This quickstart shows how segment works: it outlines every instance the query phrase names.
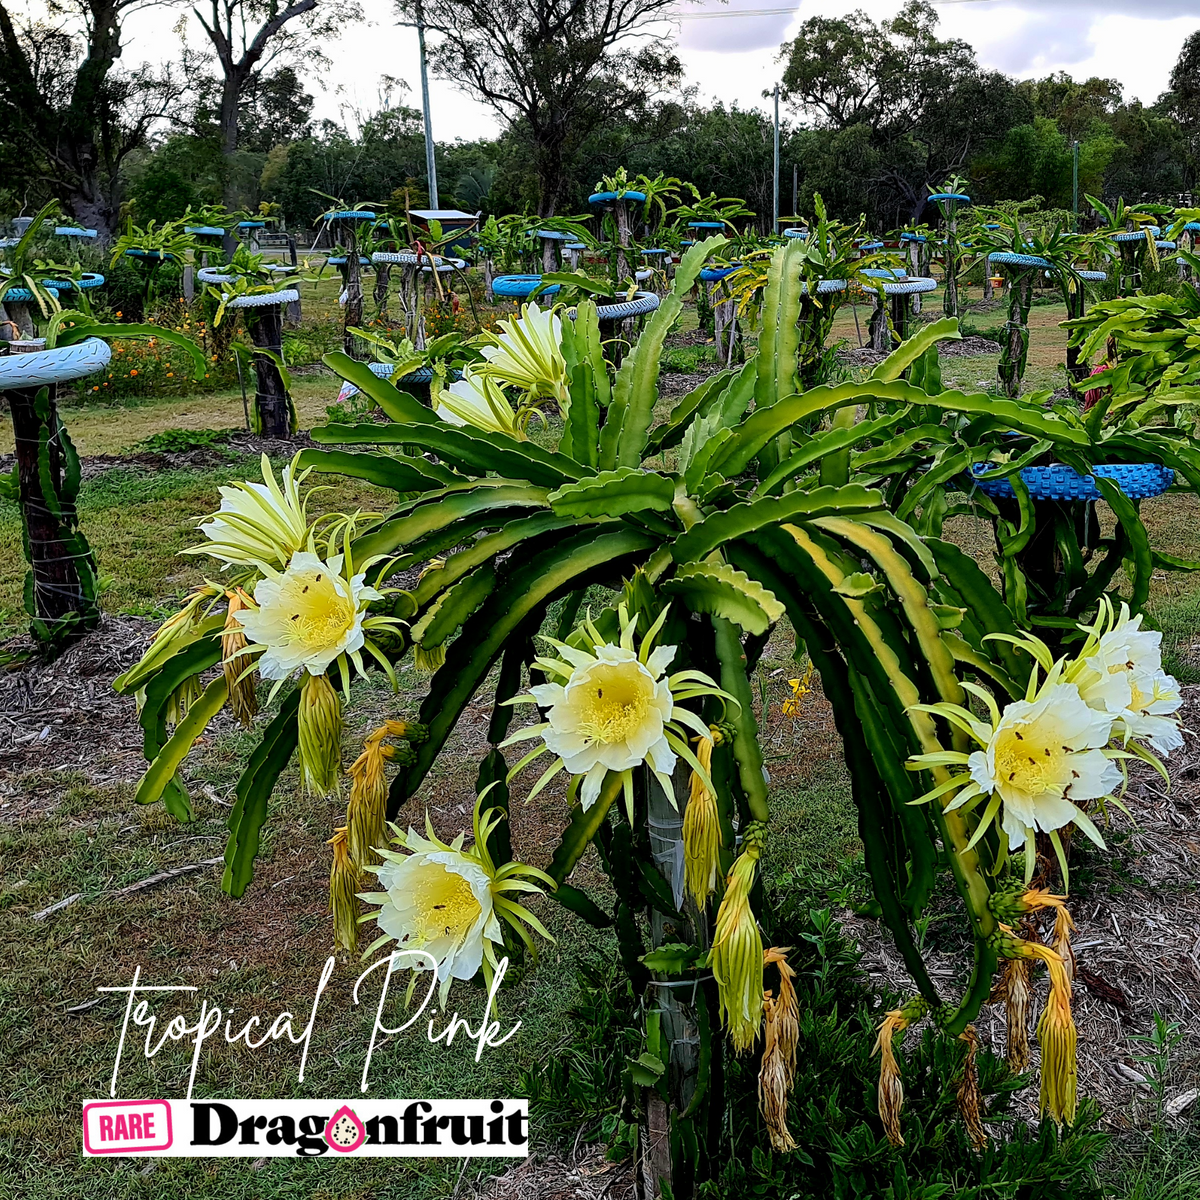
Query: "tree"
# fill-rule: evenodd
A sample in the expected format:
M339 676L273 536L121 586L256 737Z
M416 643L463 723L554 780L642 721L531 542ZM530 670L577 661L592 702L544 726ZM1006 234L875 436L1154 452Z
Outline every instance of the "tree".
M54 11L65 18L63 25L19 24L0 0L0 126L16 148L29 187L59 199L80 222L105 234L112 232L118 210L121 166L131 152L145 145L153 128L170 113L184 90L168 67L158 74L145 65L127 73L116 70L121 53L122 20L128 11L144 6L141 0L63 0Z
M1063 71L1039 80L1020 81L1016 86L1019 93L1033 106L1034 117L1052 119L1067 142L1084 141L1094 132L1097 123L1107 123L1123 102L1122 88L1118 80L1093 77L1078 83Z
M511 126L519 128L528 141L531 166L538 180L538 212L544 216L554 215L563 198L572 154L592 131L679 81L683 69L670 44L662 38L642 45L630 44L639 32L673 5L674 0L519 0L512 4L497 4L492 0L433 0L422 8L422 0L396 0L399 10L412 18L422 14L425 25L442 36L430 54L435 71L496 111Z
M227 166L225 201L230 208L237 207L237 181L233 163L239 147L242 114L248 99L270 89L273 80L277 91L294 97L300 91L294 70L289 77L269 70L273 66L283 66L285 59L321 59L320 43L338 34L343 23L359 19L360 13L355 0L295 0L283 8L277 0L210 0L207 18L199 8L193 10L210 40L222 73L221 93L217 111L222 150ZM310 96L303 123L307 124Z
M982 72L969 45L959 40L939 40L936 30L939 16L926 0L910 0L893 20L876 23L860 11L843 18L814 18L802 23L797 37L782 48L784 95L819 129L837 134L858 131L851 143L866 174L862 180L879 216L889 224L920 220L930 190L947 177L963 170L973 156L1016 124L1029 120L1028 104L1016 92L1014 82L998 72Z
M1185 137L1189 169L1188 184L1193 185L1197 175L1197 168L1200 163L1200 29L1185 40L1169 79L1169 90L1160 97L1156 106L1161 113L1174 119Z

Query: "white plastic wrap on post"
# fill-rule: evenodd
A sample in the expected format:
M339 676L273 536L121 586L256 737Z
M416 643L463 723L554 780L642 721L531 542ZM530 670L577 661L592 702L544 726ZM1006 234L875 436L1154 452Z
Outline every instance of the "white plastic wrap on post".
M91 375L104 369L111 359L111 350L107 343L96 337L75 345L49 350L0 357L0 391L68 382Z

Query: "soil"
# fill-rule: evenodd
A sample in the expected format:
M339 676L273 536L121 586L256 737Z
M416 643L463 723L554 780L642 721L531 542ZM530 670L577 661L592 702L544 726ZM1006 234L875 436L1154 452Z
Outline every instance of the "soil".
M978 336L971 335L956 341L942 342L938 344L939 358L970 357L1001 353L1001 348L999 344ZM858 366L875 365L885 360L886 354L863 347L837 351L839 361Z
M303 431L288 439L271 439L240 430L231 432L227 439L178 451L144 451L121 454L100 454L80 456L81 478L86 481L114 469L134 469L151 472L185 469L202 470L228 464L230 453L257 457L264 453L275 459L289 458L300 450L319 446ZM9 472L15 460L12 454L0 454L0 473Z

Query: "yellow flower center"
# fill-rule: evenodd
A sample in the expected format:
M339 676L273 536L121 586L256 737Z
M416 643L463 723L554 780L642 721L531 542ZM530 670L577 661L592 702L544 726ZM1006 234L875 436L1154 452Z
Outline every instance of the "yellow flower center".
M1023 725L1003 729L995 747L995 768L998 781L1031 795L1060 790L1062 783L1062 756L1073 752L1072 747L1052 742L1046 737L1052 730L1040 730L1034 725Z
M1131 698L1127 708L1135 712L1146 714L1151 703L1153 703L1154 697L1143 692L1131 678L1130 682L1131 690Z
M357 613L355 606L349 595L340 594L328 572L308 572L287 576L281 598L288 611L291 640L314 652L338 643L353 626Z
M625 742L645 722L649 713L652 685L634 662L618 664L603 664L590 670L587 685L576 692L580 721L579 732L593 741L608 744Z
M440 864L431 864L428 868L418 873L412 895L413 902L418 911L412 933L405 940L407 944L419 946L460 930L465 932L479 918L481 906L466 878Z

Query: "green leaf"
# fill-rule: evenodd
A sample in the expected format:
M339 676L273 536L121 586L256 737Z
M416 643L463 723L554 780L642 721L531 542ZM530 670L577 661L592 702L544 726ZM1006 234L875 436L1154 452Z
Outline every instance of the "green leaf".
M567 518L605 519L648 510L670 512L674 495L674 482L665 476L631 467L623 467L616 470L604 471L575 483L566 484L549 495L550 506L557 516Z
M746 379L752 389L754 377L754 359L739 368L722 370L708 377L681 398L672 410L666 423L657 427L651 432L647 448L653 454L672 447L679 443L695 417L704 415L712 405L718 402L727 389Z
M378 378L365 363L358 362L341 351L335 351L323 356L323 362L338 376L352 384L374 401L393 422L411 424L431 424L440 422L431 409L421 404L415 397L398 389L388 381ZM318 431L312 430L314 438Z
M355 560L360 561L372 556L392 554L432 532L450 527L463 518L478 514L494 518L498 525L511 517L513 508L545 508L548 504L548 494L544 489L501 481L487 481L467 491L458 491L440 494L430 492L414 510L385 520L358 538L353 544Z
M299 463L301 469L312 468L321 473L332 473L361 479L381 487L390 488L399 492L422 492L447 486L461 481L461 477L440 464L432 462L428 458L307 448L301 452Z
M611 806L623 789L620 774L610 773L605 780L598 798L589 809L585 810L576 802L571 806L568 824L555 849L546 873L561 887L572 872L585 851L604 823Z
M382 425L371 423L352 426L333 424L312 430L311 435L315 441L328 444L416 445L426 448L467 473L482 475L492 472L510 479L527 480L533 484L554 487L582 476L583 470L578 464L562 455L542 449L532 442L520 442L499 433L482 433L469 428L439 422L435 424L398 424Z
M649 536L621 526L590 526L529 557L510 556L504 563L500 585L464 625L461 635L448 647L446 661L430 680L430 690L420 709L420 719L429 729L429 739L418 748L415 764L397 774L393 782L389 812L392 819L400 803L418 787L463 711L504 649L509 636L533 614L567 592L574 591L599 578L609 578L624 562L652 551L657 543Z
M923 326L911 337L894 350L872 373L871 378L885 382L896 380L932 347L942 340L962 340L958 320L954 318L944 318Z
M172 736L143 775L135 795L135 801L141 805L158 801L197 738L224 704L228 696L228 686L223 673L210 683L201 696L190 707L187 713L177 726Z
M806 254L805 243L798 239L790 239L772 255L763 296L762 321L757 354L754 360L756 365L755 408L768 407L797 391L797 363L801 337L798 325L803 291L802 264Z
M1132 612L1140 612L1144 607L1148 598L1153 569L1153 560L1147 533L1135 503L1125 496L1119 485L1112 480L1096 474L1093 479L1117 518L1129 539L1132 568L1131 574L1132 590L1130 605Z
M637 1059L626 1059L633 1083L640 1087L655 1087L667 1068L660 1058L648 1051L644 1051Z
M763 497L708 516L678 538L671 547L672 557L679 563L703 558L724 543L762 528L773 527L789 521L838 514L852 514L884 509L884 501L881 492L850 483L841 488L819 487L807 492L793 492L781 497Z
M1051 413L1020 401L998 399L984 393L968 394L952 390L933 397L903 381L884 382L870 380L865 383L813 388L808 392L785 399L767 409L757 410L739 428L730 442L715 460L712 467L727 476L739 475L774 437L806 418L850 405L882 401L900 404L934 406L950 412L984 417L991 428L1017 430L1070 446L1085 447L1090 443L1086 432Z
M427 571L412 591L418 608L424 607L438 592L443 591L479 565L531 538L568 529L573 523L548 512L541 512L525 518L510 519L500 530L477 537L466 537L464 541L468 548L450 556L441 568Z
M562 347L569 384L570 403L564 415L564 430L559 450L593 471L599 464L599 443L600 417L610 403L611 393L607 364L603 356L597 309L593 303L585 302L577 306L575 320L563 321Z
M784 608L771 592L742 572L728 565L708 562L691 562L681 566L674 577L663 584L663 590L669 594L681 595L690 610L725 618L737 625L746 633L762 635L783 616Z
M301 691L296 686L282 700L279 712L265 730L237 784L234 805L228 821L229 835L226 848L222 890L235 898L241 896L253 877L253 865L259 849L261 829L266 817L268 802L280 775L290 760L298 744L298 713Z
M707 952L696 946L679 943L662 944L641 958L642 963L651 971L669 975L679 975L696 967L699 961L707 956Z
M558 887L550 893L553 899L595 928L606 928L612 925L612 918L595 904L584 892L566 883L559 883Z
M447 590L435 608L430 610L427 621L417 622L412 631L414 640L429 646L437 646L444 643L484 601L494 588L496 580L495 570L491 562L486 562L479 569L462 579Z
M694 246L686 253L678 267L671 292L650 317L640 337L618 370L612 401L600 440L600 465L602 469L639 466L648 444L650 427L658 395L658 381L662 345L682 310L684 297L690 291L706 260L728 243L728 238L716 236Z
M185 335L156 325L130 323L98 324L87 325L82 323L59 331L56 344L60 347L72 345L91 337L107 339L140 339L155 338L176 346L189 354L195 367L194 379L203 380L208 364L200 347Z

